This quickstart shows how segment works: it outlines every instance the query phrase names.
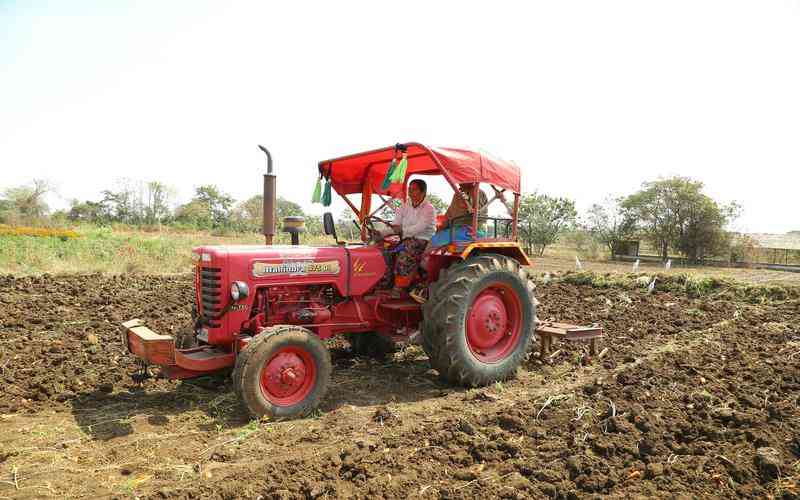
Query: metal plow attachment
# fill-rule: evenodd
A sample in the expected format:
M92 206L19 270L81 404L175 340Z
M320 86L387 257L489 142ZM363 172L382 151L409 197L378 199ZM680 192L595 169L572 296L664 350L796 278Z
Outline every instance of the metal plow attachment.
M586 326L578 326L565 323L550 321L541 322L537 320L537 325L535 333L539 339L540 347L540 359L542 359L550 352L554 339L570 341L589 341L589 351L591 356L595 356L597 352L596 341L605 335L602 327L598 325Z

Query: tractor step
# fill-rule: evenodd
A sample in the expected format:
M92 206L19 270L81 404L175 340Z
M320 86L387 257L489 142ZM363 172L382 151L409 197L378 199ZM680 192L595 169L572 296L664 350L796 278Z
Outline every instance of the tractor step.
M540 358L544 358L552 346L553 340L555 338L568 341L579 341L588 340L590 343L590 355L594 356L596 353L596 340L604 335L603 329L600 325L584 326L578 326L565 323L555 322L538 322L536 328L535 332L539 339L540 345Z
M397 300L392 300L381 303L379 307L389 310L398 311L412 311L421 310L421 304L411 299L395 299Z

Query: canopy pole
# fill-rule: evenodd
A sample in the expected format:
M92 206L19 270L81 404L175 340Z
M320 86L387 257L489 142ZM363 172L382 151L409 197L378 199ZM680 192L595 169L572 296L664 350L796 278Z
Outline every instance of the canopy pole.
M341 198L344 199L354 213L354 215L360 219L361 214L360 210L356 208L354 204L349 200L346 195L341 195Z
M478 234L478 219L480 199L480 183L477 182L474 184L472 197L473 207L472 219L473 233L476 239Z

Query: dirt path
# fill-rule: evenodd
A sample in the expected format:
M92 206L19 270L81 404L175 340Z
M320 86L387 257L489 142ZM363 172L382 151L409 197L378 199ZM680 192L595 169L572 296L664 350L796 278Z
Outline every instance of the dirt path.
M157 331L174 331L185 319L191 291L188 277L84 277L0 279L0 377L6 390L0 400L0 498L79 497L231 498L440 497L577 498L591 495L685 497L710 496L797 497L800 469L800 333L798 301L754 305L718 299L689 299L682 295L555 284L540 288L541 314L581 323L602 322L608 331L609 356L582 367L583 345L565 345L553 359L541 363L535 356L514 381L473 391L443 386L418 347L407 347L385 362L353 357L343 344L332 344L336 368L331 391L315 417L276 424L243 421L226 378L180 383L150 381L138 388L126 376L134 368L117 343L119 320L145 316Z

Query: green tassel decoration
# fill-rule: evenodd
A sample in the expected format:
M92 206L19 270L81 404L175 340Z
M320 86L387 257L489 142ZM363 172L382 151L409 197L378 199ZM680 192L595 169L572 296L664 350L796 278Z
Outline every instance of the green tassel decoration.
M402 184L405 180L406 173L407 169L407 164L408 164L406 155L404 154L397 167L394 171L392 175L392 182L400 183Z
M331 182L332 181L328 180L325 185L323 195L322 193L321 201L323 206L326 207L330 206L332 201L331 188Z
M381 188L384 192L389 188L393 174L397 166L397 161L393 158L391 161L390 165L384 178L382 184Z
M312 198L311 202L314 203L320 203L321 199L321 178L318 178L316 182L312 196Z

